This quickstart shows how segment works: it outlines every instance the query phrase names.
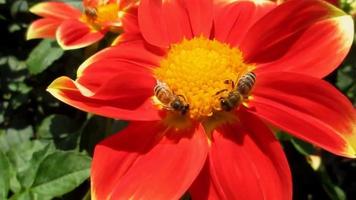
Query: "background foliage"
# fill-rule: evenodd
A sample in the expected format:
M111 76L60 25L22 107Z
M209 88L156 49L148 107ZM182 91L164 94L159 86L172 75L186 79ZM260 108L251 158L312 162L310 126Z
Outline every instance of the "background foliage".
M1 49L0 54L0 200L9 199L13 200L80 199L90 199L89 176L91 157L95 144L105 137L125 127L127 123L88 114L61 103L46 92L46 87L56 78L64 75L74 78L76 69L84 60L110 41L105 41L81 50L63 51L53 40L39 40L25 41L25 34L29 23L37 17L28 12L28 8L38 2L38 0L0 0L0 45ZM356 199L356 161L335 156L280 132L278 135L285 148L292 171L294 184L294 199L330 199L335 200ZM349 55L340 68L326 79L336 86L356 104L356 46L354 45ZM341 7L351 13L350 1L345 0ZM80 7L81 0L62 0ZM182 198L189 199L189 194Z

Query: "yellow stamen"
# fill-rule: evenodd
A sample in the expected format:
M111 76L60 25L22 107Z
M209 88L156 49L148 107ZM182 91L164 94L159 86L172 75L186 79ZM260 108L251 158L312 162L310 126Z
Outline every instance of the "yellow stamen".
M253 69L253 65L244 64L242 52L238 49L215 40L210 40L204 37L197 37L190 40L184 40L177 44L172 45L165 59L161 61L160 66L154 70L154 74L158 80L167 84L174 94L184 96L189 106L189 112L186 114L191 118L196 119L200 119L211 116L218 110L221 110L219 97L228 95L232 88L231 84L227 84L225 80L232 80L235 84L240 77Z

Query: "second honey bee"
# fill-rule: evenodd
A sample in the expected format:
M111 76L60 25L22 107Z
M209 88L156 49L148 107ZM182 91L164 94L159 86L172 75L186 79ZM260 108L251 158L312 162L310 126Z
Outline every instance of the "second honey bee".
M183 95L178 95L174 94L166 83L157 80L157 84L154 88L154 93L157 98L163 105L165 109L170 110L176 111L183 115L185 115L189 109L189 105L190 104L186 103L186 100Z
M97 18L97 9L93 7L85 7L84 12L84 13L89 19L94 20Z
M251 91L255 83L256 77L256 75L252 72L248 72L239 79L236 84L231 80L226 80L225 82L226 84L230 84L232 85L232 89L228 94L228 95L224 97L220 97L220 105L222 110L226 111L230 111L242 102L244 98L247 98ZM219 91L217 94L227 91L226 89Z

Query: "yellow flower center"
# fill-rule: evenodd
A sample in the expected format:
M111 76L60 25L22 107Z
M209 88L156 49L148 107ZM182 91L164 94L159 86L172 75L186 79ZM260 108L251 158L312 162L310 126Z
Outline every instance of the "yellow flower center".
M118 21L120 13L119 6L117 3L113 4L100 5L96 7L86 7L81 18L83 21L91 25L93 29L101 30L100 29L101 27L107 23L110 22Z
M220 42L216 40L211 40L204 37L197 37L190 40L184 40L177 44L172 45L165 59L162 60L159 67L154 69L154 74L158 82L168 87L172 94L177 97L183 102L190 105L185 115L191 118L200 120L204 118L212 116L216 112L222 110L221 99L228 96L230 92L236 90L236 83L242 76L254 69L253 65L244 64L242 52L236 48ZM157 104L162 104L156 94L154 101ZM173 105L162 105L163 109L174 110L169 108Z

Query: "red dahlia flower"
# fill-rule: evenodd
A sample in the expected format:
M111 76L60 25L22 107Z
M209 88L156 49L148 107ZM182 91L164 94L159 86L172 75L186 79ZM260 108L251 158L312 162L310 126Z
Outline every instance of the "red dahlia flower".
M353 20L342 11L323 1L311 0L291 0L279 6L270 1L252 0L223 1L211 0L182 0L178 1L142 0L138 9L137 33L125 33L126 41L102 51L89 59L78 69L78 78L74 81L67 77L60 77L49 86L48 91L64 102L85 111L109 117L132 121L129 127L119 133L104 140L95 149L91 174L93 199L178 199L188 190L193 199L277 199L284 200L292 198L291 176L287 161L281 147L268 126L272 125L341 156L356 157L356 113L349 101L331 85L321 79L335 69L345 57L353 41Z
M31 12L44 18L42 18L35 21L29 26L27 34L27 39L44 38L56 38L58 42L63 49L73 49L85 47L98 41L104 37L105 33L109 31L118 32L121 30L126 18L133 17L137 9L137 0L83 0L83 12L76 8L68 4L61 2L48 2L38 3L30 9Z

